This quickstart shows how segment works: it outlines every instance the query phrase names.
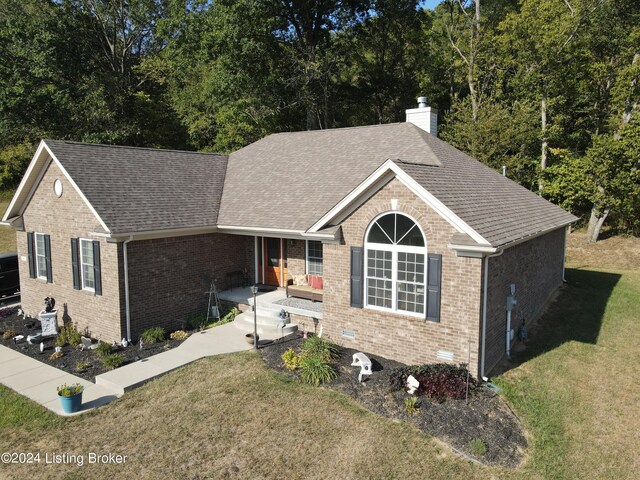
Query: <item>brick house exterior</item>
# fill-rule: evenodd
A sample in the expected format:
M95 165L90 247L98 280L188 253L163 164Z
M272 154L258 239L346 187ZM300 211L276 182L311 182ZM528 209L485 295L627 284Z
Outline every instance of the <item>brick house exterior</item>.
M470 318L479 318L480 309L481 269L481 259L457 257L454 251L447 247L454 232L452 227L397 180L393 180L347 218L342 224L344 244L328 244L324 246L325 261L325 306L323 324L324 330L332 339L349 347L390 357L409 364L437 362L437 350L444 350L454 353L454 362L467 363L469 345L471 345L471 362L476 365L478 356L479 323L466 321ZM349 297L345 292L349 292L350 260L350 246L364 246L365 231L376 215L394 210L408 214L417 221L424 231L429 252L442 254L442 290L441 317L439 323L396 313L391 314L365 308L351 308ZM355 332L355 339L345 339L341 332L346 329ZM392 198L398 201L396 208L392 209Z
M131 336L136 339L142 331L160 325L170 331L184 328L185 321L198 314L206 311L208 299L205 294L209 289L210 285L207 280L212 279L218 289L227 289L227 274L233 272L242 272L252 279L254 274L253 249L254 245L253 238L245 236L235 236L216 233L135 241L129 243L129 253L131 318L136 319L132 325Z
M536 318L563 280L566 229L576 218L436 138L435 112L423 106L407 111L407 123L271 135L228 156L43 140L1 222L16 227L23 310L36 317L46 296L53 296L79 328L104 341L134 340L147 328L160 325L171 331L182 327L189 318L205 309L210 278L221 291L240 274L244 281L284 287L288 279L307 275L310 262L322 262L322 320L306 318L306 327L350 347L410 364L445 361L469 364L473 375L484 376L505 356L507 348L506 304L513 283L517 303L511 314L513 331ZM393 232L382 229L384 218L393 219ZM48 280L37 264L48 265ZM403 237L395 230L407 224ZM368 235L378 228L377 240ZM304 319L292 311L293 320Z
M24 311L35 319L44 306L43 299L51 296L58 302L57 307L61 311L64 303L68 304L68 315L81 331L86 331L92 336L109 341L122 339L124 311L123 291L121 279L122 263L122 245L99 240L103 275L103 295L98 296L91 292L73 289L70 238L88 238L96 223L95 217L62 173L55 163L50 163L23 215L24 227L23 231L17 231L17 249L19 260L21 291L21 304ZM52 283L39 278L30 278L28 263L27 232L38 232L51 236L51 255ZM57 179L62 182L64 194L58 198L54 192L53 183Z

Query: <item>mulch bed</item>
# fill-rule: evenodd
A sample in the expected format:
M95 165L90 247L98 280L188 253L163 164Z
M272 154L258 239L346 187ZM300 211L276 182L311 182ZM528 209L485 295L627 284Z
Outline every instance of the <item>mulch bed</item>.
M26 341L15 345L12 338L5 339L2 335L5 331L12 330L17 335L24 335L25 339L29 335L41 330L40 321L28 317L24 319L15 312L11 315L6 317L0 317L0 344L13 349L37 360L92 382L95 382L96 376L109 371L102 363L95 350L81 350L79 346L73 346L67 345L62 348L63 356L53 360L49 358L55 350L55 337L50 337L42 340L46 349L41 354L39 342L30 346ZM141 351L137 345L124 348L120 346L114 348L114 353L119 353L125 357L123 365L158 354L178 346L183 341L173 340L168 340L160 343L145 345ZM82 371L77 371L76 366L80 363L87 363L91 366Z
M516 467L522 460L527 444L520 421L504 401L489 388L479 387L467 400L446 400L440 403L423 396L419 397L419 412L414 415L407 415L404 401L409 395L403 391L391 392L389 385L389 374L394 368L406 365L375 355L366 354L371 359L374 374L363 377L363 384L358 382L359 367L351 367L352 355L357 351L343 347L337 364L338 378L326 386L351 396L372 412L385 417L408 421L424 432L443 440L457 451L482 463L512 467ZM285 368L281 356L289 347L298 352L303 340L297 333L283 338L263 347L259 350L268 366L296 379L296 374ZM481 439L486 447L486 453L481 456L470 451L470 441Z

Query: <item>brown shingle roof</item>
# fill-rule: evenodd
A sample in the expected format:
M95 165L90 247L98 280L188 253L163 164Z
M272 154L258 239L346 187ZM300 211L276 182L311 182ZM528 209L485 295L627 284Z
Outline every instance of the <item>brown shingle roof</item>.
M229 157L213 154L86 144L49 140L45 142L113 233L199 227L219 225L307 230L387 160L392 159L396 164L492 245L496 247L574 222L575 217L489 168L439 139L408 123L393 124L271 135L234 153Z
M408 123L274 134L260 140L230 155L221 208L218 221L220 225L231 225L306 230L384 162L390 158L425 165L439 165L439 161L424 140L430 135Z
M498 247L546 231L565 226L577 220L573 215L509 179L436 137L431 136L426 140L441 162L441 167L437 168L398 163L401 168L445 205L493 246Z
M227 157L222 155L167 150L88 144L66 141L44 140L47 145L78 186L112 233L118 233L211 226L215 226L219 208L227 161Z
M227 225L306 230L353 190L386 160L391 159L493 246L500 246L548 230L561 227L577 220L574 216L501 175L443 141L408 123L393 124L271 135L230 155L219 218L219 225Z

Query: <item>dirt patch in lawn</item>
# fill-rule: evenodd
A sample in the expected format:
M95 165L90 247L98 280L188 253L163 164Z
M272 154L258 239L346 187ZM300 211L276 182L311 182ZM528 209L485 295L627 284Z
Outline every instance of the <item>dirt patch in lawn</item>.
M567 263L573 268L596 268L605 269L640 270L640 238L619 236L604 237L594 244L586 241L586 233L582 231L575 231L567 236Z
M511 467L519 465L524 455L527 443L519 420L504 401L491 390L485 387L478 387L468 400L447 400L440 403L423 396L419 397L417 414L407 415L404 401L409 395L403 391L391 391L389 377L392 370L406 365L375 355L366 354L371 359L374 373L364 377L363 383L358 382L359 367L351 367L352 357L356 350L342 348L336 366L338 377L326 386L353 397L369 410L381 416L410 422L424 432L443 440L460 453L483 463ZM296 379L296 374L286 369L281 356L289 347L299 352L303 339L299 334L293 334L263 347L259 350L268 366ZM485 448L485 454L477 453Z
M0 317L0 344L47 364L92 382L95 382L95 377L110 370L102 364L102 360L94 350L88 349L83 350L78 346L65 345L62 349L63 356L55 359L50 358L55 350L55 337L43 338L44 352L40 353L40 342L30 345L25 341L15 344L12 338L3 338L4 332L10 332L14 335L23 335L26 339L28 335L32 335L41 330L40 320L29 318L24 318L14 313L5 317ZM123 365L158 354L178 346L183 341L173 340L168 340L152 344L144 345L141 351L137 345L124 348L120 346L113 347L113 352L123 355ZM76 367L80 364L90 365L80 370Z

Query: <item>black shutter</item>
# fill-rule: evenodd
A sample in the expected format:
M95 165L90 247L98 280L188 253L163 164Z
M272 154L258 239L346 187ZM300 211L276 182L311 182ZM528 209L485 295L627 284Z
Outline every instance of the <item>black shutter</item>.
M45 254L47 282L52 284L52 271L51 252L50 239L50 235L45 235L44 238Z
M80 281L79 258L79 240L76 238L71 238L71 251L72 261L73 283L73 288L77 290L81 289Z
M350 279L351 291L351 307L363 308L363 247L351 247L351 275Z
M442 256L439 254L428 254L427 277L427 313L426 317L428 320L439 321L440 319L440 308L441 286L441 278Z
M100 242L94 239L93 244L94 280L95 295L102 295L101 271L100 252Z
M29 268L29 274L30 278L36 278L35 256L34 247L34 232L28 232L27 235L28 258Z

